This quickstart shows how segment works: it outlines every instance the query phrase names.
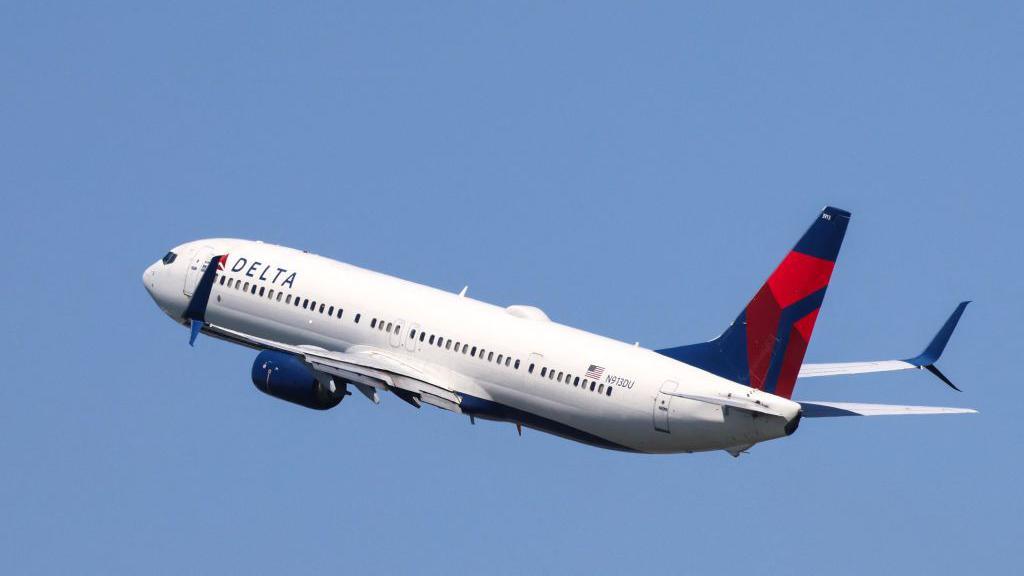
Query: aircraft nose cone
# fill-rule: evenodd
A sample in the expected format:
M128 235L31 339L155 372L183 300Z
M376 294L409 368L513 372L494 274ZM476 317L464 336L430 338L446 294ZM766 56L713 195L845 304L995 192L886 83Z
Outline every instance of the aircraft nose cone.
M156 285L156 270L159 262L155 262L145 269L142 275L142 281L145 288L152 296Z

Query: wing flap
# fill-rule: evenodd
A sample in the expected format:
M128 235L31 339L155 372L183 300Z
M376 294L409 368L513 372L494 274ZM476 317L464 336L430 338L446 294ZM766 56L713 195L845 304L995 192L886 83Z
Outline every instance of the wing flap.
M978 413L976 410L964 408L919 406L911 406L876 404L829 402L819 402L800 402L803 416L809 418L851 416L919 415Z

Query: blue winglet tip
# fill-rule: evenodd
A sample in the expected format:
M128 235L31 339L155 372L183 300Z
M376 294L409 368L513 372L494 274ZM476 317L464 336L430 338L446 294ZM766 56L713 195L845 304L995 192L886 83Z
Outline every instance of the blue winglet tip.
M194 347L194 343L201 330L202 326L202 322L197 320L191 320L191 332L189 341L189 345Z
M972 302L970 300L961 302L936 334L925 350L919 355L906 361L920 367L922 367L934 364L941 356L967 305Z

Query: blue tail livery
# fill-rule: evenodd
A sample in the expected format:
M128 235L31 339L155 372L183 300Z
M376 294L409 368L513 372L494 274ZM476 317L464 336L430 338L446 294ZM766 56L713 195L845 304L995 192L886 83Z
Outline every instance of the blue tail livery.
M735 320L720 337L708 342L663 349L657 352L733 381L790 399L851 215L838 208L826 207Z

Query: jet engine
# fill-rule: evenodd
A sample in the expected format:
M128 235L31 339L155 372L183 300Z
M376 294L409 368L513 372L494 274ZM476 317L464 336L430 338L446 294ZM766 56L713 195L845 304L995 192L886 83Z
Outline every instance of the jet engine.
M309 368L299 357L281 352L265 350L257 356L252 367L252 380L257 389L271 396L309 408L319 410L326 410L338 405L347 394L346 383L341 383L340 388L330 376L318 373Z

